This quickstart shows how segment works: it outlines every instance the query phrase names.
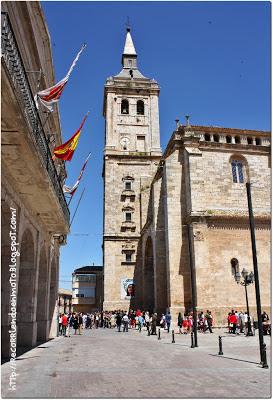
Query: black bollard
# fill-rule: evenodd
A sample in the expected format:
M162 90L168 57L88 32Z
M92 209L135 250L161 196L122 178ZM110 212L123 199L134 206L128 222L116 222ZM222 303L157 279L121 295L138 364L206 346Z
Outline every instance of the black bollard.
M192 348L196 347L194 345L194 341L193 332L191 332L191 348Z
M160 329L158 329L158 340L161 340L160 335Z
M174 332L174 330L172 330L172 343L175 343Z
M262 354L262 360L263 358L262 367L264 368L268 368L267 360L266 351L266 345L267 344L263 343Z
M148 336L150 336L150 330L148 328Z
M222 346L222 338L223 337L219 336L219 350L218 355L223 355Z

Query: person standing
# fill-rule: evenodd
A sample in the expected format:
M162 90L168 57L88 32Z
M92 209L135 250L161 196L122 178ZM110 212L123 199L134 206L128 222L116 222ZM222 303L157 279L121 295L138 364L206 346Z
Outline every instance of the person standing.
M67 316L64 314L62 318L62 332L63 336L65 336L66 338L67 334L67 325L68 321L67 320Z
M231 333L232 331L232 326L230 321L231 315L233 313L229 312L228 315L227 319L228 321L228 329L229 329L228 333Z
M128 328L129 320L127 312L126 312L122 319L123 325L123 332L126 332L124 331L128 332Z
M151 335L154 335L152 334L156 335L156 327L157 317L157 313L154 313L152 317L151 326Z
M82 328L85 329L86 328L86 324L87 316L88 315L84 314L82 316L83 321L83 325Z
M99 325L99 313L96 313L95 315L95 319L96 329L98 329Z
M90 325L90 329L93 329L95 320L95 317L93 313L92 313L90 317L91 321Z
M122 318L119 312L118 312L116 316L116 324L118 328L118 332L122 331L120 330L121 328Z
M164 314L162 314L161 318L160 323L161 329L162 327L165 331L166 327L166 318Z
M243 333L244 329L244 315L242 309L239 314L238 324L240 331L240 333Z
M91 318L89 314L87 314L86 323L86 329L91 328Z
M208 330L209 328L210 333L212 333L212 327L211 329L212 323L212 316L209 310L207 310L207 313L205 317L207 320Z
M150 328L150 318L148 310L147 312L146 310L145 317L144 316L146 324L147 330L148 332Z
M71 313L69 313L67 321L67 330L66 332L68 337L70 337L70 330L72 326L73 328L73 321L72 319L73 317Z
M110 327L111 329L115 327L115 317L114 312L112 312L110 318Z
M230 324L232 324L232 330L233 332L231 333L236 334L236 329L238 321L237 322L237 317L234 312L233 312L230 317Z
M76 334L79 327L79 321L78 316L79 315L75 314L73 322L73 327L75 331L74 334Z
M183 322L183 326L182 324L183 328L183 334L187 334L188 326L188 319L186 313L184 313Z
M138 316L139 328L139 332L141 332L143 323L143 319L142 315L140 315Z
M189 317L188 325L190 333L191 331L192 333L193 323L193 313L191 313Z
M82 328L83 320L82 315L80 312L78 320L79 326L79 335L83 334L82 333Z
M166 322L168 331L168 334L170 330L170 326L172 317L170 313L167 313L165 317Z
M244 323L244 332L246 336L248 332L248 314L249 313L245 312L243 317Z
M135 320L136 316L134 311L132 309L130 318L131 322L131 327L134 328L135 326Z
M237 321L236 330L239 325L239 315L238 311L235 311L236 319L237 317Z
M62 314L59 314L59 334L62 335Z
M181 330L183 322L183 319L181 315L181 312L179 312L178 319L179 334L183 333L181 331Z

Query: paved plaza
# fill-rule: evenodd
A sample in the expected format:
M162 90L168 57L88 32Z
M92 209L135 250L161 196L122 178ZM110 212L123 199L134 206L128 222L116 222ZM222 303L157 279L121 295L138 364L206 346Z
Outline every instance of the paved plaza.
M241 335L229 335L226 329L214 329L214 333L198 334L198 348L191 348L191 336L175 334L175 343L172 343L172 334L161 330L161 340L156 336L148 336L146 329L139 333L136 329L118 333L116 329L100 329L84 330L82 336L71 334L71 337L59 337L41 345L21 355L16 361L16 391L9 391L9 382L12 369L10 361L2 365L2 397L29 398L222 398L271 398L271 383L270 336L265 336L269 369L260 367L258 334L252 337ZM218 336L223 334L223 356L218 355L219 347Z

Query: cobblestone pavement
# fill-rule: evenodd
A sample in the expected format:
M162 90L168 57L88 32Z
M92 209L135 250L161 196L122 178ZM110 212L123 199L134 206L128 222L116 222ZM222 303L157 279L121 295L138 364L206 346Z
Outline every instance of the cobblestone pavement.
M2 397L29 398L201 398L271 398L271 383L270 336L265 336L269 369L261 368L260 363L258 335L251 337L240 335L229 335L225 329L214 329L214 333L198 334L198 348L191 348L191 336L175 334L175 343L172 343L172 334L161 330L161 340L156 336L148 336L146 329L139 333L136 329L118 333L116 329L83 330L82 336L72 334L70 338L59 337L41 345L20 356L16 362L16 391L9 391L9 381L12 369L9 362L2 365ZM223 355L219 357L218 335L223 335Z

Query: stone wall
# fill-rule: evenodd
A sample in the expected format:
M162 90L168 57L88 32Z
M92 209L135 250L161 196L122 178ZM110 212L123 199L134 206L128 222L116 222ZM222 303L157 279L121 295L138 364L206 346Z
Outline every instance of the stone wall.
M178 312L192 312L192 303L188 230L188 224L192 231L192 245L196 290L197 312L211 310L214 317L214 326L225 326L227 322L227 314L233 309L246 311L245 287L235 282L231 261L236 259L239 273L244 267L249 272L253 271L252 249L249 222L247 197L245 183L249 178L252 183L252 194L262 309L271 312L270 257L270 200L271 196L270 179L269 147L243 146L234 142L234 146L227 146L223 140L221 144L203 144L192 132L191 136L185 137L174 134L164 155L164 166L154 179L150 196L148 215L146 225L142 231L143 252L142 257L145 263L145 239L150 234L153 240L155 285L158 281L164 289L163 276L167 274L167 296L160 299L160 312L169 310L173 317L173 323L176 323ZM233 183L231 163L235 158L243 163L244 183ZM257 320L255 287L253 283L248 288L248 294L251 316ZM155 297L157 306L160 296L156 290ZM165 248L165 258L162 252ZM213 134L217 134L216 127ZM143 267L143 280L145 275ZM241 131L237 130L237 136Z

